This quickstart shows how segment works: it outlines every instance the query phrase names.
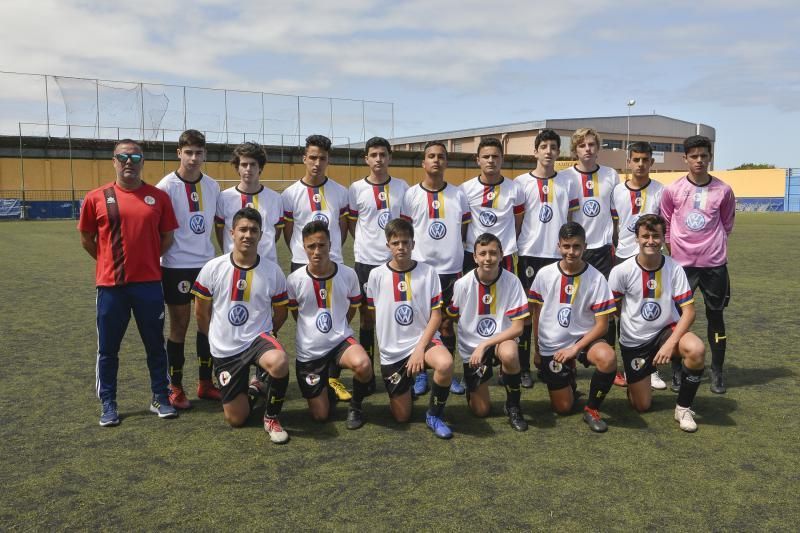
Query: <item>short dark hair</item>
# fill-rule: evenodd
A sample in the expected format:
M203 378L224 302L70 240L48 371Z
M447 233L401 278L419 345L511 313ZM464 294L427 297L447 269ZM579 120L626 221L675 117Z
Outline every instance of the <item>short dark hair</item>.
M384 231L386 236L387 242L394 236L401 234L407 234L413 241L414 235L414 231L412 223L402 218L396 218L389 221L385 226Z
M575 222L567 222L560 227L558 235L559 240L563 240L577 237L586 242L586 235L585 230L579 223Z
M559 151L561 147L561 137L552 129L547 128L539 131L534 140L534 149L536 150L541 143L545 141L555 141Z
M711 155L712 151L712 145L711 140L707 137L699 135L695 135L689 137L684 140L684 153L687 154L691 149L698 148L706 148Z
M442 141L436 140L431 140L426 143L423 150L423 153L427 152L428 149L434 146L440 146L444 150L446 157L447 155L447 149L445 145Z
M119 140L115 143L113 152L116 152L118 147L122 145L131 145L135 146L140 150L138 151L143 151L141 146L138 142L128 138L127 138Z
M491 243L496 243L502 254L502 244L500 240L496 235L489 233L483 233L478 236L473 247L473 251L476 251L479 245L485 246Z
M650 143L645 141L636 141L628 144L628 158L630 159L632 153L643 153L647 154L649 158L652 158L653 151L652 147Z
M365 153L369 152L370 148L377 147L385 147L387 151L390 155L392 152L392 147L388 140L382 137L376 137L373 137L366 141L365 146Z
M310 146L315 146L320 149L328 152L330 151L332 142L329 138L323 135L315 134L307 137L305 141L305 149L306 153Z
M481 149L485 147L493 147L498 148L501 154L505 153L504 152L502 143L499 139L492 137L486 137L481 139L478 146L476 151L476 155L480 155Z
M246 157L255 159L258 163L260 168L263 169L267 161L267 157L266 150L260 145L254 142L249 142L249 141L238 145L234 148L230 162L236 169L239 166L241 157Z
M243 218L249 220L253 221L257 223L259 227L259 229L263 229L263 223L262 218L259 212L255 209L251 207L245 207L236 212L232 220L232 228L235 228L238 221Z
M193 129L188 129L181 134L178 140L177 148L181 149L186 146L197 146L205 148L206 144L206 140L204 134L197 130Z
M639 228L643 226L647 229L652 231L655 230L657 226L660 226L662 233L666 233L666 220L658 214L645 214L638 218L635 224L635 235L638 236Z
M329 227L327 223L321 220L313 220L305 225L302 230L301 235L303 240L312 235L320 232L324 233L329 241L331 240L330 232Z

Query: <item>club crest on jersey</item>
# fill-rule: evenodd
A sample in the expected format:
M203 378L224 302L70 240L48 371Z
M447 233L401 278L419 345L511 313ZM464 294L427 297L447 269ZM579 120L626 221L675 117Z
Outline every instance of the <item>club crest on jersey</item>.
M151 206L155 204L156 202L155 198L149 195L144 197L144 201L146 204Z
M435 240L441 240L446 236L447 230L446 226L441 222L437 220L432 223L429 227L428 232L430 237Z
M205 231L205 217L200 214L196 214L191 217L189 223L190 229L196 234L203 234Z
M631 366L633 370L638 371L644 368L646 364L646 360L643 358L634 358L631 362Z
M440 208L441 204L442 203L438 200L433 200L431 203L431 207L435 210Z
M229 371L225 370L220 373L218 377L219 383L223 387L228 385L229 384L231 379L231 375Z
M574 292L574 285L572 284L567 284L564 288L564 292L568 295L572 295Z
M661 309L660 305L656 302L645 302L642 307L640 313L643 318L648 321L652 321L656 320L660 317L661 313Z
M402 376L400 372L396 372L389 376L388 380L390 384L395 385L399 384L402 378Z
M380 191L378 194L378 199L381 201L386 201L387 199L387 195L385 191Z
M108 204L115 204L116 202L115 198L111 196L110 196L106 198L107 205Z
M495 334L496 328L496 321L492 318L487 317L482 319L478 322L476 330L479 335L483 337L490 337Z
M401 304L395 311L395 319L398 324L405 326L411 325L413 322L413 310L410 305L405 304Z
M314 203L320 203L321 197L322 196L318 193L314 193L312 197Z
M547 223L551 221L553 216L553 211L550 206L545 204L540 207L538 218L543 223Z
M185 294L189 293L191 286L190 282L187 280L183 280L178 283L177 288L180 293Z
M565 328L569 327L571 320L571 308L565 307L560 309L557 315L557 319L560 326Z
M600 212L600 205L598 201L593 199L588 199L584 204L582 209L584 214L589 217L596 217ZM592 182L587 182L587 188L591 183Z
M646 285L647 283L647 288L651 290L655 290L657 288L658 284L656 279L648 279Z
M389 211L384 211L379 214L378 219L378 224L381 229L384 229L389 220L391 215Z
M317 212L312 217L312 221L319 221L324 223L329 226L329 220L328 216L323 213Z
M247 283L246 279L239 279L236 285L238 290L245 290L247 287Z
M316 322L316 327L321 333L326 334L331 331L332 327L332 318L330 313L326 311L322 311L317 317Z
M254 204L251 202L247 202L244 207L250 208L254 208Z
M686 225L690 230L694 231L698 231L702 230L705 226L707 222L705 216L701 212L697 211L692 211L687 215L686 220Z
M228 318L230 323L234 326L240 326L247 322L249 315L248 309L244 305L238 304L231 308L228 314Z
M528 278L532 278L533 277L535 272L533 267L531 266L527 266L525 272L525 273Z
M308 374L305 378L306 383L310 386L315 386L320 382L321 378L318 374L315 374L311 373L313 374Z
M551 360L548 365L551 372L557 374L561 372L563 368L562 364L554 360Z
M490 294L484 294L481 299L483 304L488 305L493 301L492 295Z
M490 211L482 211L479 216L479 220L482 225L486 227L491 227L495 225L497 221L497 218L496 214Z

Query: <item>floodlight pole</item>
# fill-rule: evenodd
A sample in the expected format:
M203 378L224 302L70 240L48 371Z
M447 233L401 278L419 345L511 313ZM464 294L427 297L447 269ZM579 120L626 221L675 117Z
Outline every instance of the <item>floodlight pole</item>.
M626 146L625 147L626 159L629 150L630 140L630 127L631 109L636 103L636 99L630 99L627 103L627 111L628 109L627 118Z

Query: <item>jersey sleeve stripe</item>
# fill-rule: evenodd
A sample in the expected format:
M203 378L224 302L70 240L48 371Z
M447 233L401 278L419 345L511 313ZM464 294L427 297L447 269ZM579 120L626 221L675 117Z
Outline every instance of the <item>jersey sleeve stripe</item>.
M441 306L442 304L442 294L440 293L432 298L431 299L431 304L432 308L436 308Z
M195 281L191 292L197 296L206 299L212 299L212 294L206 287L202 286L199 282Z
M282 305L286 305L289 301L287 292L285 291L275 295L271 298L273 306Z
M512 319L519 317L522 313L528 313L528 305L520 306L509 310L504 314Z
M467 211L462 214L462 224L467 224L471 222L472 218L471 211Z
M525 207L524 203L513 207L513 211L514 215L518 215L524 213L525 211Z
M622 300L624 296L624 293L622 292L616 291L612 291L613 296L616 302L617 301L618 302Z
M673 300L681 307L690 303L693 303L694 300L692 291L688 291L680 295L673 297Z
M349 220L357 220L359 215L359 211L356 209L349 209L348 216Z
M616 311L616 305L613 299L590 306L591 310L598 316L605 314L612 313Z
M298 309L298 303L296 299L289 299L288 302L288 309L292 311L294 311Z
M528 294L528 301L536 303L543 304L543 300L542 295L537 292L529 289Z
M459 308L452 304L446 308L446 312L448 316L455 318L459 316L460 312Z
M217 216L215 214L214 221L216 226L224 226L225 221L223 217Z
M293 222L293 211L284 211L284 220L287 222Z
M374 310L375 308L374 302L373 298L369 298L368 296L367 301L367 305L369 310Z
M620 218L616 209L611 209L611 214L612 220L617 220Z
M284 227L285 225L285 218L282 216L281 216L278 221L274 226L274 227L279 229Z

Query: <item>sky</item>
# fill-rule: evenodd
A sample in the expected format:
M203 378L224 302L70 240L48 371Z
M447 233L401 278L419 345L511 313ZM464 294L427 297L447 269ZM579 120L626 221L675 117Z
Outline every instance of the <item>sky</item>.
M0 45L0 71L125 80L388 102L393 103L395 136L402 136L533 120L628 114L627 101L635 99L632 114L658 114L715 127L717 135L715 167L723 170L748 161L800 168L800 152L793 141L800 115L800 3L795 0L728 0L640 2L626 0L494 1L457 0L384 2L361 0L336 1L208 0L193 1L152 0L124 3L90 0L0 1L5 30ZM2 134L41 105L41 91L32 90L17 77L0 75L0 110Z

